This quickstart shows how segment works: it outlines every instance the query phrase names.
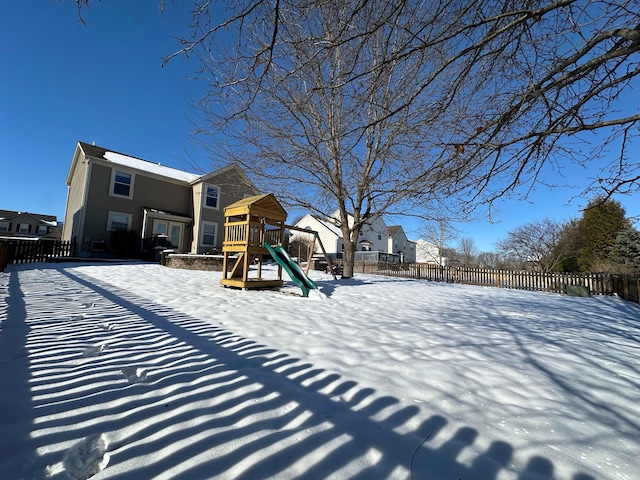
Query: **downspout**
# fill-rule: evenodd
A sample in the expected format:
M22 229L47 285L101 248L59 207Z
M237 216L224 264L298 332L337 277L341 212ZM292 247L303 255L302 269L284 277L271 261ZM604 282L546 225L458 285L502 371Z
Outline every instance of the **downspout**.
M142 252L144 248L144 239L146 234L147 228L148 211L147 208L143 207L143 215L142 230L140 238L140 251Z

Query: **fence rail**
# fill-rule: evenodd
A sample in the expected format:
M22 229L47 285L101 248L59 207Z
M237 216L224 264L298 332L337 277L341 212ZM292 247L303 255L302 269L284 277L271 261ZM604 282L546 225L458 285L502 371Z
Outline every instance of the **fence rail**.
M640 274L631 275L608 273L566 273L499 270L490 269L455 267L445 267L429 264L417 264L363 263L356 266L356 271L398 277L457 283L515 289L561 293L566 293L567 286L580 286L588 288L592 295L617 295L626 300L640 303Z
M74 255L75 249L75 241L45 240L5 240L0 242L0 272L4 270L8 264L16 264L40 262L47 260L49 258Z

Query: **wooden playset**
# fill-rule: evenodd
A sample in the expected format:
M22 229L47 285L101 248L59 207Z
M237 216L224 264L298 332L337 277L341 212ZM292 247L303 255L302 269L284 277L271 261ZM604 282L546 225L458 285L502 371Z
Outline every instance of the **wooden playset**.
M277 200L273 194L263 194L246 198L225 207L225 234L222 247L223 257L223 266L221 284L227 287L235 287L245 289L279 287L283 285L282 272L283 265L289 274L296 276L299 268L294 268L288 256L276 256L274 260L278 263L277 278L263 278L262 265L263 257L270 254L271 247L282 247L284 243L285 229L299 230L314 235L313 245L318 239L317 232L309 231L285 225L287 213ZM320 241L320 246L329 264L330 262ZM298 283L305 278L291 278Z
M282 267L278 267L277 278L262 278L262 257L269 252L262 246L266 243L273 245L282 245L284 237L284 223L288 215L273 194L264 194L245 198L230 205L225 208L225 235L222 248L223 256L223 274L221 280L221 285L246 289L253 288L263 288L278 287L282 285ZM256 269L252 271L249 267L256 261Z

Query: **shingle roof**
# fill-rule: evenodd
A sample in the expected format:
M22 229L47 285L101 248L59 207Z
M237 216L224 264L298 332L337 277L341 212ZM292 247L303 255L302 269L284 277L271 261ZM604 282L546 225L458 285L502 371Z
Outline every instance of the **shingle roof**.
M200 175L161 165L160 163L155 163L142 159L94 145L91 145L80 141L79 144L86 155L119 165L128 167L180 181L191 182L200 177Z
M11 219L19 216L26 215L32 217L33 219L42 223L54 226L57 224L57 217L54 215L50 215L34 213L23 211L16 211L0 210L0 220L11 220Z

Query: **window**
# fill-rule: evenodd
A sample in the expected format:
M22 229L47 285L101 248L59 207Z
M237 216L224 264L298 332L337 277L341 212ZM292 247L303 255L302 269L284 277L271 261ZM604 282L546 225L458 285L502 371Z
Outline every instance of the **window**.
M0 232L9 232L10 230L10 222L0 221Z
M168 235L168 222L166 221L154 220L154 234L159 235Z
M382 235L380 234L378 234L378 240L382 240Z
M107 231L127 230L131 230L132 219L132 215L130 214L115 212L109 212L108 216Z
M133 198L134 174L129 173L122 171L117 170L113 169L112 172L111 184L110 191L110 195L129 198Z
M163 219L153 219L153 231L154 235L166 236L172 247L180 251L182 247L183 228L185 223L179 222L174 222Z
M18 227L18 232L21 233L29 233L30 227L29 229L29 224L19 224Z
M201 241L202 245L211 246L215 246L215 240L217 228L217 224L210 222L202 222L202 226L201 230L202 232L201 237Z
M170 225L169 240L174 248L181 250L182 246L182 223L171 223Z
M206 207L217 209L219 208L218 204L219 198L219 187L213 186L214 185L204 184L205 203L204 201Z
M46 235L47 233L47 226L45 225L39 225L37 228L37 234L40 235Z

